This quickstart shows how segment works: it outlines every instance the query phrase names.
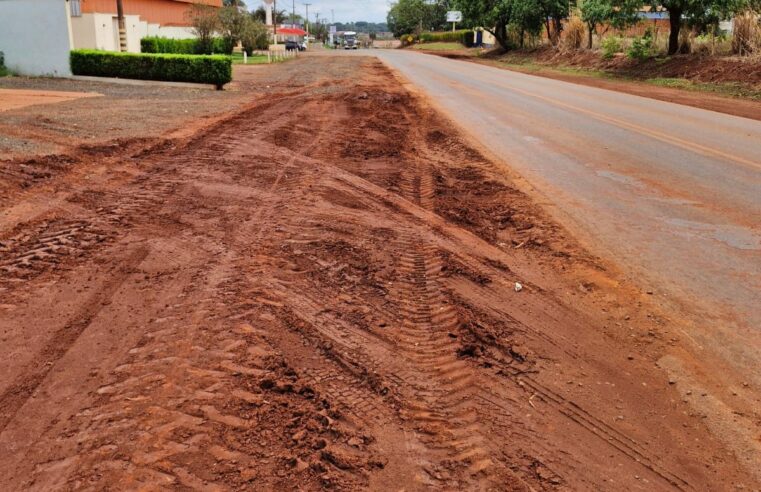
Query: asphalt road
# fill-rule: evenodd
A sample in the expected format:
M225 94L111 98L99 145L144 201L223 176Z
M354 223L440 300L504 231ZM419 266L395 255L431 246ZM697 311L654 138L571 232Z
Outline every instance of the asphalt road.
M411 82L482 144L523 177L544 198L545 204L594 252L616 264L646 290L697 322L688 334L698 346L710 346L758 383L758 358L761 351L761 122L656 100L407 51L376 51L383 61Z

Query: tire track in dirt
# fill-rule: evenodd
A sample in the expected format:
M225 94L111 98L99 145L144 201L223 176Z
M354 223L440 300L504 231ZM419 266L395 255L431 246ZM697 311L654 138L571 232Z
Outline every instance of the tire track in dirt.
M264 369L230 361L241 357L229 353L220 355L218 350L208 352L202 363L191 353L200 349L199 345L184 349L172 347L180 330L162 330L161 336L152 337L153 344L133 349L133 355L144 354L146 358L128 364L122 369L133 376L124 382L102 388L99 393L112 396L112 402L148 400L163 401L169 396L162 391L148 395L134 393L137 388L150 387L150 375L154 370L164 375L159 382L163 384L181 385L182 389L173 401L173 407L185 400L197 410L184 413L166 407L153 407L146 410L157 419L168 421L159 427L159 431L150 433L150 440L140 440L140 448L153 450L146 455L135 453L125 465L132 477L144 477L166 483L210 490L226 488L224 484L201 478L186 467L176 467L168 471L163 464L189 452L201 452L198 447L172 437L178 432L187 433L200 432L204 421L212 421L214 425L240 431L252 425L236 416L225 414L224 409L214 405L214 399L220 397L219 386L237 386L228 378L239 375L255 377L265 373ZM301 157L299 153L279 149L286 159L285 165L277 166L278 173L266 191L272 195L281 195L286 201L301 183L293 177L304 177L304 173L298 173L295 165ZM247 223L255 226L253 230L246 230L234 239L239 246L262 241L261 224L267 223L270 215L280 211L284 208L275 201L270 207L263 207L255 211ZM220 140L212 135L211 149L216 155L228 153L227 149L236 145L235 151L250 155L257 151L261 142L252 138ZM238 463L245 463L254 468L257 460L241 452L216 445L211 451L215 458L232 466ZM248 404L261 403L261 397L249 391L229 389L230 394ZM115 416L131 421L140 419L119 414L119 409L107 410L93 418L98 422L111 422ZM156 362L163 359L159 356L165 352L171 355L171 369ZM205 146L198 146L202 161L213 161ZM183 380L182 372L191 372L195 377L191 383ZM239 344L229 341L228 348L234 345L241 350L256 344ZM242 476L253 474L249 469L238 469L238 474ZM220 357L225 359L217 366L207 364ZM101 461L104 457L96 452L93 461ZM168 342L157 345L154 341L160 338ZM193 326L200 324L200 318L189 323ZM112 452L111 448L102 450L106 455ZM189 334L185 329L182 345ZM243 263L251 260L234 260L234 263ZM119 432L129 431L129 428L120 428ZM189 354L183 357L176 357L183 352ZM188 399L178 395L194 395ZM246 317L245 312L234 317ZM137 202L144 202L139 195ZM312 144L319 145L319 139ZM147 376L134 376L143 373Z
M0 271L3 275L2 283L10 282L14 280L27 279L50 268L55 268L66 257L77 257L85 254L85 252L101 244L109 238L109 234L91 221L83 220L64 220L47 221L39 225L34 232L25 231L13 237L0 241Z
M23 370L21 374L0 396L0 432L2 432L55 366L56 362L63 356L93 321L100 311L109 301L131 274L133 269L148 255L148 249L143 246L138 246L121 261L115 268L111 278L86 302L82 306L76 316L54 333L47 345L43 347L35 361Z
M422 323L422 327L410 330L410 325L406 323L402 333L412 339L400 341L403 350L416 350L422 342L429 351L423 361L431 363L439 375L455 382L462 382L461 389L456 386L450 388L456 396L458 389L465 390L472 379L466 374L467 368L464 364L456 365L457 360L454 356L458 346L449 340L431 341L430 332L443 331L453 332L457 324L456 315L443 296L437 302L431 299L431 291L416 297L414 292L407 292L404 297L419 301L410 303L412 310L406 313L413 326L416 321ZM505 370L518 386L524 389L528 387L535 396L540 396L558 412L635 462L641 465L670 485L681 490L693 489L688 482L659 464L660 460L647 451L634 439L618 431L586 411L578 405L546 387L524 372L508 366ZM424 142L413 158L415 164L404 168L400 188L402 196L424 209L432 209L435 192L435 181L431 167L425 159L434 153L428 146L426 139L420 138L417 142ZM413 238L399 247L400 251L417 253L407 253L401 263L402 268L414 273L412 285L419 287L430 285L441 271L442 265L436 261L438 251L436 247L426 248ZM436 415L426 406L417 409L426 420L445 425L453 419L448 415ZM440 326L441 330L432 329L431 307L442 311L443 320L447 320L447 315L455 316L448 325ZM488 454L482 440L466 443L471 449L464 451L461 456ZM497 268L464 258L465 263L478 272L485 267L493 273ZM469 399L488 401L493 408L502 409L502 405L480 395L470 394ZM509 393L499 390L491 395L505 401L511 401ZM479 435L476 430L468 427L467 422L464 426L469 436ZM494 463L485 459L479 463L485 468ZM507 291L512 286L501 280L502 285ZM478 419L476 410L471 408L475 416L474 424ZM548 340L554 342L539 332L535 332ZM440 292L440 287L435 287L434 292ZM441 406L447 408L446 402Z
M487 443L479 422L482 417L476 405L480 391L475 383L477 378L468 363L457 355L462 345L456 341L460 321L458 314L442 293L439 279L443 267L437 246L426 244L416 231L406 231L397 249L403 254L399 265L402 288L400 295L404 320L399 331L399 350L412 362L411 373L406 379L413 389L406 399L407 405L403 413L414 421L430 440L427 444L430 449L445 451L440 461L464 464L467 469L466 487L490 488L497 486L507 478L514 490L531 488L522 479L493 459L497 454ZM435 193L435 182L432 171L426 160L429 154L425 145L415 156L413 165L405 167L400 188L404 197L426 210L432 210ZM445 482L450 479L439 465L439 470L433 471L432 477Z
M474 378L467 363L457 357L458 345L453 339L459 322L456 312L443 298L436 280L441 268L436 259L435 248L425 246L414 238L400 245L400 251L406 251L400 262L404 320L399 332L399 350L411 363L405 379L411 389L402 414L416 422L416 427L430 439L427 443L432 450L441 449L446 452L439 460L466 464L468 473L472 476L493 474L492 468L496 465L485 445L479 424L479 414L471 403L475 395ZM434 477L445 481L449 478L436 470Z
M11 281L8 292L20 295L42 277L76 285L77 268L90 259L108 264L110 254L120 257L144 243L148 257L137 269L133 296L146 296L144 324L90 385L93 390L62 423L39 422L43 434L24 458L31 463L0 475L30 488L64 489L151 488L207 490L378 489L392 484L403 489L504 490L606 489L625 488L700 489L706 476L680 478L689 467L679 454L659 458L660 439L651 432L609 422L613 404L590 399L606 393L592 383L624 379L598 371L568 336L591 320L566 306L561 298L518 276L524 267L514 249L550 256L555 252L541 244L543 230L533 230L531 212L472 149L466 151L418 101L382 84L367 86L348 77L271 97L174 146L157 149L126 165L121 174L75 189L68 208L38 232L29 222L18 229L29 237L0 248L0 258L14 262L42 253L25 286ZM108 245L95 255L84 245L57 269L48 269L48 244L94 231L106 233ZM107 296L119 304L119 286L86 299L68 327L83 331ZM388 72L364 61L362 79L388 81ZM564 384L579 371L593 372L582 391ZM141 303L131 299L113 324L131 327L128 311ZM500 249L493 244L507 236L514 246ZM521 295L512 291L516 279L526 285ZM35 376L31 366L26 372L41 382L51 370ZM2 415L3 428L20 420ZM607 469L598 462L608 459L620 464ZM698 448L689 455L716 458Z

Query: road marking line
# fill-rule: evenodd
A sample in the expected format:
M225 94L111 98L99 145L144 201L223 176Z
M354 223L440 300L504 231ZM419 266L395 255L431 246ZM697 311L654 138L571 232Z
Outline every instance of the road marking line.
M691 151L705 155L712 156L735 161L753 168L761 169L761 163L756 162L693 142L688 141L671 135L665 135L661 133L636 124L627 122L613 117L565 103L545 96L536 95L522 89L512 88L515 91L580 113L588 115L594 118L656 139L682 148L686 150Z
M653 138L702 155L734 161L740 164L757 169L761 169L761 163L749 160L742 157L724 152L693 142L688 141L675 136L665 135L661 133L633 123L628 122L590 110L578 107L549 97L538 95L528 91L503 83L494 83L493 85L550 103L580 113L585 114L591 117Z

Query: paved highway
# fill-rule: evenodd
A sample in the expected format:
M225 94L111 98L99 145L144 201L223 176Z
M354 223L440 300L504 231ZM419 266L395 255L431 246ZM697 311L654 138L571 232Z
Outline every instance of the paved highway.
M656 100L407 51L376 51L382 61L409 80L480 142L521 175L544 197L544 202L593 251L617 264L640 285L670 305L682 307L698 322L690 336L699 346L711 346L758 383L758 355L761 351L761 122Z

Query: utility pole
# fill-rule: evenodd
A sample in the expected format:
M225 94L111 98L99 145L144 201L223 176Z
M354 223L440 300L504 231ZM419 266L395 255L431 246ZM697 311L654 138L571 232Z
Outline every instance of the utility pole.
M310 31L309 24L309 6L313 4L309 3L304 3L306 10L305 24L307 35L307 43L308 41Z
M277 0L274 0L273 3L274 3L273 8L273 26L274 40L274 44L277 45L277 25L278 21L277 19L278 15L277 6Z
M127 52L127 40L126 25L124 15L123 5L122 0L116 0L119 36L120 52Z
M319 12L315 12L315 29L317 29L318 28L320 23L319 16Z
M335 24L335 22L334 9L331 9L331 23L334 24Z
M290 27L294 28L296 27L295 22L295 0L292 0L292 26Z

